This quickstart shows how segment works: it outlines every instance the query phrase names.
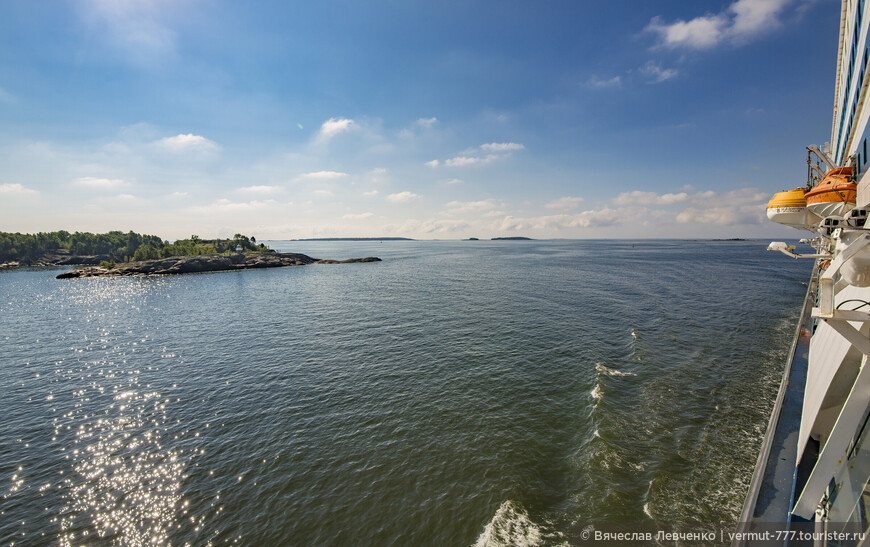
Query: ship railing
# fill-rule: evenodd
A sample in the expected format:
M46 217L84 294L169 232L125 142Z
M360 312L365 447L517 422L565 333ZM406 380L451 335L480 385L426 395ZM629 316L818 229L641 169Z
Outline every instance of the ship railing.
M741 514L739 524L741 532L749 531L753 523L762 522L761 518L755 514L759 498L765 485L765 479L767 474L772 471L767 468L782 413L784 402L795 357L801 338L802 333L811 323L811 312L816 300L818 276L818 268L814 267L804 300L800 318L794 333L791 346L776 398L762 443L758 458ZM782 515L765 515L762 521L787 523L789 519L790 502L788 507ZM742 545L742 541L735 541L733 546Z

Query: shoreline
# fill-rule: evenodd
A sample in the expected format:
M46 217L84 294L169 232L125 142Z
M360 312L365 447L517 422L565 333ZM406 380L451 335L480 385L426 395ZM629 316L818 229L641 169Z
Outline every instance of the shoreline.
M56 279L94 277L147 276L170 275L249 269L301 266L311 264L333 264L375 262L382 261L377 257L354 258L343 260L319 259L297 253L267 253L269 254L235 255L212 255L180 256L151 260L118 264L112 268L105 268L97 266L87 266L59 274Z

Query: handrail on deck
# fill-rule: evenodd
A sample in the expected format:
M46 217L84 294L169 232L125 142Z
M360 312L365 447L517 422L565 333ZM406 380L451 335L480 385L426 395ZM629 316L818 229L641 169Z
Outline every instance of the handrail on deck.
M814 267L804 300L800 318L796 327L786 367L783 374L775 404L770 417L765 435L740 518L741 525L746 525L752 521L759 495L762 482L772 447L772 443L780 417L794 358L798 345L802 328L815 302L815 291L818 279L818 269ZM788 515L782 515L782 521L788 521Z

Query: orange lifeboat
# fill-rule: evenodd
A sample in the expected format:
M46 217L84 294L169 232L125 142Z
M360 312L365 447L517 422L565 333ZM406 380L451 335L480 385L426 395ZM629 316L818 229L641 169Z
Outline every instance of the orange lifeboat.
M807 229L813 232L813 227L818 225L821 220L818 216L807 210L807 202L805 198L806 189L802 188L797 188L793 190L776 193L767 205L767 216L769 220L788 226L799 229Z
M822 181L809 191L805 195L807 209L822 218L830 216L843 216L856 205L857 191L857 185L850 180L853 170L851 166L834 169L828 172Z

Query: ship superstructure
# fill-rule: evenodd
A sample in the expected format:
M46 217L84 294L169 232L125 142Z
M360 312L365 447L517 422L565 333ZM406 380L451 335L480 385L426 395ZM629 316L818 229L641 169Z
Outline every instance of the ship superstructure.
M870 157L868 151L870 109L865 108L870 80L868 73L870 18L866 17L864 0L842 1L833 119L830 144L809 147L807 186L776 194L767 207L769 219L815 234L802 242L815 247L815 252L798 254L795 247L774 241L769 248L797 257L816 260L788 363L741 519L744 530L763 529L766 525L786 530L808 530L816 532L809 544L857 545L863 543L861 536L834 536L825 532L865 532L870 546L870 369L867 365L870 354L870 224L866 223L870 208ZM782 543L807 543L785 534Z

